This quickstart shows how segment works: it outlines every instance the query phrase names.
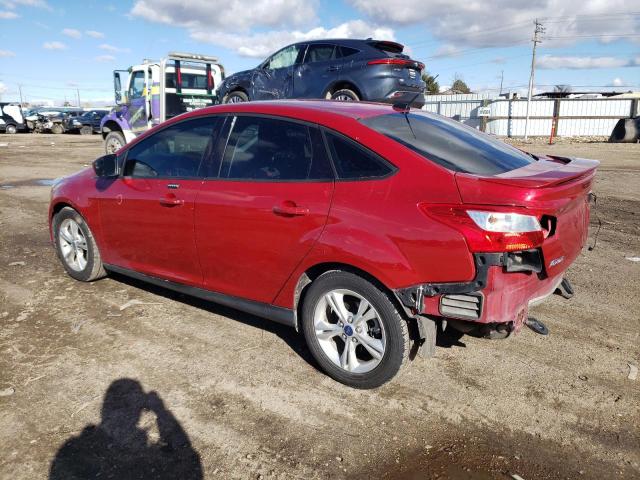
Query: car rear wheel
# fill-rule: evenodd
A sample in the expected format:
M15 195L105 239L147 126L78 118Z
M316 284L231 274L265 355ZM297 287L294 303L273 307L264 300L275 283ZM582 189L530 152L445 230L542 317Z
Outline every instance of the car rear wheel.
M69 207L65 207L53 218L53 225L54 239L57 253L67 273L76 280L89 282L106 276L99 251L92 233L82 216Z
M348 272L332 271L317 278L310 286L302 307L303 332L310 351L322 369L332 378L351 387L366 389L378 387L393 378L407 358L410 347L407 324L389 296L367 280Z
M105 152L108 154L114 154L123 147L126 143L124 135L118 131L112 131L107 134L105 141Z
M10 134L15 134L17 133L17 129L15 125L9 124L5 126L5 133Z
M247 94L241 91L236 91L229 93L225 98L224 103L238 103L245 102L249 101L249 98Z
M330 98L334 100L343 101L359 101L360 99L358 95L352 90L348 89L341 89L332 93Z
M51 132L55 134L62 134L64 131L62 124L58 123L54 123L51 127Z
M87 125L80 127L80 134L83 135L91 135L93 132L93 130L91 126L85 126Z

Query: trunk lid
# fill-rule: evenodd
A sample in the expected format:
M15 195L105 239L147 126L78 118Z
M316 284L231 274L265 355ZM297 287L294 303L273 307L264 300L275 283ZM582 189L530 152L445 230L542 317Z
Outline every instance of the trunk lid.
M480 205L518 206L527 208L540 220L546 235L542 248L545 273L550 276L562 273L579 254L587 239L589 220L589 195L599 161L584 159L544 156L526 166L494 176L480 176L459 172L455 174L456 180L462 201L469 204Z

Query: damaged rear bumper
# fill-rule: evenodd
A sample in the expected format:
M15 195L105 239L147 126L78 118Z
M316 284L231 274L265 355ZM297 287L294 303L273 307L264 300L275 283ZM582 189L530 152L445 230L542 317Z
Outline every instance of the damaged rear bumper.
M519 330L528 317L528 310L531 305L539 303L559 288L561 292L573 292L568 282L563 283L564 270L551 277L547 276L544 272L542 256L538 249L519 252L474 254L476 271L475 277L471 282L451 283L426 283L395 290L397 297L408 310L415 315L426 315L467 322L474 324L483 324L488 327L493 326L508 333Z

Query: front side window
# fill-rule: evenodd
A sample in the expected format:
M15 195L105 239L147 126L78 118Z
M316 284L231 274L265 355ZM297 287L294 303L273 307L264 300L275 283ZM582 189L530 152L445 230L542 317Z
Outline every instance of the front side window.
M316 62L329 61L335 59L335 49L334 45L328 44L313 44L308 47L304 63L312 63Z
M395 171L395 167L390 164L377 155L349 139L332 133L327 133L327 137L332 157L338 178L355 180L360 179L369 179L386 177Z
M139 98L143 96L144 89L145 87L144 74L143 70L134 72L131 80L131 84L129 92L129 96L131 99L135 98Z
M214 117L205 117L196 119L184 121L166 128L148 137L132 147L127 153L124 176L143 178L198 178L201 160L209 153L212 135L216 121Z
M284 120L262 117L238 116L233 121L223 160L221 177L231 179L283 181L298 180L327 180L333 177L330 165L322 139L321 133L317 128Z
M422 112L405 114L395 113L362 119L361 122L376 131L395 140L429 160L450 170L480 175L496 175L526 166L535 160L529 155L497 139L448 118Z
M289 67L294 65L300 53L301 49L301 45L292 45L287 47L286 47L273 55L268 62L269 63L265 66L270 69L276 69Z

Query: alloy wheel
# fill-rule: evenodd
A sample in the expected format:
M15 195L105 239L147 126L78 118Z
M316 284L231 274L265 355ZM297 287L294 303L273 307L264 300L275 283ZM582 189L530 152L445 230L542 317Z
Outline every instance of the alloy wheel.
M84 270L88 262L88 246L86 238L79 224L74 219L64 219L60 225L59 230L59 236L60 248L64 261L72 270L80 272Z
M366 373L376 368L384 356L386 344L386 333L378 313L371 303L361 295L353 291L345 289L334 289L322 296L315 307L313 319L314 331L319 344L327 358L337 366L348 372L355 373Z

